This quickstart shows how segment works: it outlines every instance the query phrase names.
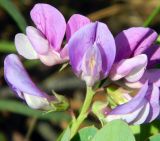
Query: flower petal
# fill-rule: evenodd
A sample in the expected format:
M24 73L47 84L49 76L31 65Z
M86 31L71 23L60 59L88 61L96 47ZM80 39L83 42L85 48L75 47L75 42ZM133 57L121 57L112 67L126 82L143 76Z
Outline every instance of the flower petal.
M90 19L89 19L86 17L82 15L78 14L75 14L71 16L67 24L66 31L66 36L67 42L68 42L71 36L78 30L85 25L91 22Z
M124 30L117 35L115 39L116 44L117 48L116 61L120 61L122 59L126 59L135 55L137 55L143 53L146 49L152 45L157 38L158 37L157 33L153 30L149 28L139 27L133 27L126 30Z
M25 34L19 33L17 35L16 33L15 40L15 45L18 52L18 53L27 59L38 59L38 56L36 52L32 46L29 40Z
M68 60L69 60L69 53L68 44L66 44L62 49L60 53L61 58Z
M70 63L72 67L75 72L75 73L79 75L81 73L80 66L80 65L82 61L83 56L88 48L92 46L94 43L95 36L96 24L94 23L90 23L92 24L87 24L87 25L83 27L74 34L73 35L69 41L68 43L69 53Z
M86 52L83 57L82 64L82 71L81 78L86 81L88 87L89 86L93 86L95 82L99 80L101 76L100 76L102 68L102 64L101 55L99 50L97 46L95 44L94 47L92 47L88 48Z
M29 107L31 107L33 109L44 109L45 106L45 109L49 109L49 102L47 98L41 97L36 96L24 93L24 98Z
M139 81L138 81L134 83L127 83L125 84L131 88L139 88L147 81L150 83L154 83L155 86L160 87L160 69L148 69L150 70L146 70L144 74Z
M110 74L111 79L115 81L120 79L124 77L127 81L132 82L138 81L142 76L146 68L147 64L147 56L145 54L141 54L129 59L124 59L119 62L113 66L113 67Z
M146 54L148 58L148 63L147 67L149 68L153 68L154 67L158 64L160 64L160 46L158 45L154 45L150 47L146 50L145 50L144 54Z
M13 54L8 55L5 59L4 64L4 75L7 82L13 89L20 92L25 93L36 96L43 97L47 97L47 95L36 87L35 85L29 77L22 64L19 59L17 55Z
M115 59L116 51L115 41L113 36L109 29L108 29L107 25L106 25L103 23L98 22L97 24L96 37L95 41L98 46L101 53L102 59L102 73L104 73L104 77L106 77L110 71L111 68Z
M64 58L64 59L59 56L61 55L57 52L53 51L49 51L48 54L44 55L40 55L39 57L40 59L45 65L50 66L51 66L62 63L68 60Z
M30 15L34 23L37 27L43 34L48 40L49 42L56 51L60 49L65 32L66 28L66 23L64 18L62 14L55 8L48 4L36 4L31 11Z
M104 75L105 78L109 72L114 60L115 56L115 44L114 39L111 33L108 28L105 24L98 22L94 22L96 23L91 23L86 25L76 32L71 38L68 43L69 51L70 62L74 71L77 75L80 75L81 73L81 69L82 59L84 55L88 48L93 47L93 46L95 43L98 47L100 51L102 60L102 72Z
M138 116L134 119L135 120L130 123L134 125L139 125L145 122L149 114L150 110L150 105L151 104L147 103L145 105L138 115Z
M138 108L134 111L129 113L123 114L118 114L120 115L114 114L116 115L112 114L114 115L110 114L112 115L107 115L105 119L107 122L117 119L121 119L127 122L127 123L131 123L133 120L134 122L134 120L140 113L144 107L142 106Z
M128 102L124 104L120 105L114 109L109 113L109 115L113 115L126 114L131 113L146 103L147 101L145 98L145 97L147 93L148 87L148 83L147 81L144 85L139 91L135 97Z
M47 54L48 52L49 44L48 42L44 37L40 31L35 28L31 26L29 26L26 28L26 32L27 36L31 43L34 48L38 54Z
M150 113L147 119L146 118L146 122L150 122L154 120L156 118L157 118L160 112L160 100L159 102L160 94L159 87L157 87L157 86L153 84L152 88L151 86L148 92L147 96L150 106Z

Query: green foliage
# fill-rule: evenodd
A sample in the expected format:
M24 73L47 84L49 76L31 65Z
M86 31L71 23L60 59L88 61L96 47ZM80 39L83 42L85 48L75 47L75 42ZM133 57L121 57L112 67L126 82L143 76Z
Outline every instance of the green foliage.
M155 135L151 137L150 137L148 141L160 141L160 134L156 135Z
M92 141L135 141L135 139L131 130L128 125L124 122L120 120L115 120L113 121L112 121L107 124L97 132Z
M16 52L15 46L14 46L13 42L5 41L0 41L0 53L12 53Z
M87 127L83 128L76 134L72 140L73 141L91 141L97 132L99 130L93 126L90 127Z
M143 26L146 27L150 26L151 22L152 23L154 19L157 15L158 14L160 13L160 5L158 5L152 12L148 17L144 23Z
M52 120L53 121L58 123L62 121L62 120L69 121L70 119L69 115L62 112L57 112L45 114L44 112L38 110L34 110L28 107L24 104L23 103L12 100L0 100L0 111L8 111L19 114L26 115L24 116L36 117L40 119Z
M158 120L156 120L151 123L139 125L131 126L131 128L135 136L136 140L137 141L144 141L151 136L154 135L158 134L160 131L160 127L159 129L160 125L160 121Z
M25 27L27 26L26 22L24 18L17 8L16 7L12 2L11 0L0 0L0 6L12 17L17 24L19 28L20 28L22 32L25 32Z

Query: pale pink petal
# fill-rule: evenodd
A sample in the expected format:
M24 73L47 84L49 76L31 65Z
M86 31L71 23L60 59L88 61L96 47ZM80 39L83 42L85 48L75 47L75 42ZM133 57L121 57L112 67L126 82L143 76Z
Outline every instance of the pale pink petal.
M62 14L54 7L48 4L38 3L40 4L36 4L31 11L31 13L30 14L33 21L36 26L43 34L48 40L50 44L51 44L53 49L57 51L60 50L61 45L63 40L66 28L66 23L64 18Z
M60 53L61 58L68 60L69 60L69 54L68 45L67 43L64 47L64 49L63 47Z
M75 14L71 16L67 24L66 31L66 35L67 43L68 41L73 34L82 27L87 24L91 22L90 19L89 19L86 17L82 15L79 14Z
M31 26L29 26L26 28L26 32L27 36L31 43L34 48L38 54L46 54L48 52L49 44L47 40L46 38L45 40L45 38L40 31L35 28Z
M53 51L49 51L48 54L44 55L40 55L39 57L40 59L45 65L50 66L51 66L65 62L66 60L61 58L59 53Z

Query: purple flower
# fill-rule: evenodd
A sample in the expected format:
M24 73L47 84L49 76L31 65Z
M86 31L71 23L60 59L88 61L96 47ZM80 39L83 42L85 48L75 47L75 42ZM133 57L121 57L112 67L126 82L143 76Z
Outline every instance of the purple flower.
M4 64L4 76L6 81L10 87L16 94L19 97L24 100L25 100L29 107L33 108L34 109L38 109L51 110L51 106L50 104L55 101L56 101L56 98L52 96L47 95L46 93L37 88L35 84L32 81L25 70L17 55L13 54L9 54L5 59Z
M31 11L30 15L36 27L28 26L26 29L26 35L21 33L17 34L15 37L15 43L18 53L28 59L39 59L45 64L49 66L62 63L68 60L68 50L67 43L62 49L62 44L65 33L66 30L66 32L67 42L71 36L75 32L80 28L91 21L87 18L78 14L73 15L69 20L66 27L66 23L64 18L62 14L55 8L50 5L46 4L36 4Z
M156 119L160 112L159 89L156 85L152 84L148 84L148 82L146 82L136 95L136 96L127 102L116 107L109 111L108 108L103 109L104 115L106 116L104 120L108 122L109 121L116 119L121 119L125 121L130 124L136 125L153 121L155 119Z
M126 30L123 31L117 35L115 39L117 50L116 54L116 58L115 63L111 71L111 72L110 76L112 80L116 81L123 78L128 82L135 82L139 80L143 75L148 64L148 67L152 65L159 60L158 53L160 51L157 46L154 46L152 50L152 47L153 45L156 40L158 36L156 32L153 30L149 28L140 27L136 27L134 28L130 28Z
M108 121L115 119L122 119L131 124L140 124L152 121L157 118L160 112L160 94L159 90L160 84L160 70L153 67L160 62L160 55L159 57L160 50L158 46L154 44L157 38L157 33L149 28L138 27L136 28L131 28L120 33L115 38L117 50L116 59L110 74L111 79L119 85L124 86L126 84L131 92L127 94L133 97L127 102L122 104L121 104L114 108L110 111L106 110L106 116L105 120ZM124 78L124 81L116 82L116 81L121 79ZM134 93L134 97L133 95L130 93Z
M70 39L68 43L69 53L70 63L72 67L73 70L77 76L86 81L87 86L92 86L99 80L105 78L108 74L111 68L115 58L116 49L115 48L115 42L113 37L111 33L106 25L100 22L94 22L96 23L91 23L86 25L77 31Z

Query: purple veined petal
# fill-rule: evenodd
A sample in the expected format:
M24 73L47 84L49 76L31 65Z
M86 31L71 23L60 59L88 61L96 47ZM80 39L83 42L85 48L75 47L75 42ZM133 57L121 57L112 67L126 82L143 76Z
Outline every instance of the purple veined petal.
M85 25L91 22L90 19L89 19L86 17L82 15L78 14L75 14L71 16L67 24L66 29L66 36L67 42L68 42L71 36L78 30Z
M21 55L27 59L38 59L38 56L36 52L30 42L26 35L21 33L17 33L19 34L16 34L15 39L15 44L17 52Z
M154 83L154 85L157 85L155 86L160 87L160 69L148 69L150 70L146 70L144 74L140 80L138 80L140 81L136 83L139 83L144 84L146 80L147 81L150 83Z
M156 32L153 30L149 28L139 27L133 27L126 30L124 30L117 35L115 39L116 45L117 47L116 62L122 60L122 59L126 59L132 57L132 55L137 55L142 53L149 47L154 43L158 36Z
M19 59L17 55L13 54L8 55L5 59L4 64L4 74L5 78L10 85L11 86L17 90L18 90L24 93L41 97L46 97L47 95L43 92L39 90L31 80L28 75Z
M77 75L80 75L81 72L80 65L82 61L82 59L87 49L93 45L94 43L95 37L95 33L97 24L95 23L90 23L92 24L87 24L87 25L83 27L74 34L73 35L70 39L68 43L69 53L70 63L72 67L72 68Z
M39 57L41 61L42 62L46 65L48 66L52 66L58 64L60 64L67 61L67 59L65 59L61 58L60 54L57 52L53 51L49 51L48 54L44 55L39 55Z
M126 114L130 113L134 111L146 103L147 101L145 98L146 95L148 90L148 83L147 81L144 85L139 91L135 97L128 102L124 104L118 106L109 113L109 115L115 115Z
M131 88L141 88L147 80L149 83L153 83L155 86L160 87L160 69L149 69L145 71L145 72L139 81L133 83L127 82L125 82L126 85Z
M105 78L109 73L115 59L116 51L115 41L113 36L109 29L108 29L107 25L98 22L96 34L96 43L98 46L101 53L102 59L102 72L104 75Z
M149 114L150 110L150 104L147 102L143 108L134 120L134 121L131 122L132 125L139 125L145 122Z
M145 83L143 82L147 80L151 83L153 83L157 86L160 87L160 69L150 69L146 71L143 76L140 80L141 83Z
M36 26L43 34L48 40L51 45L52 45L53 49L57 51L60 50L60 49L65 32L66 28L66 23L64 18L62 14L55 8L48 4L38 3L40 4L36 4L31 11L31 13L30 14L33 21Z
M49 108L49 101L54 99L53 98L53 97L48 96L47 94L38 89L29 77L23 66L18 57L14 54L10 54L5 58L4 65L4 76L6 80L6 81L10 87L11 87L14 92L16 92L19 97L25 100L28 105L32 108L37 109L44 109Z
M160 94L159 87L157 87L157 86L153 84L151 88L151 85L149 91L148 89L147 98L148 99L150 106L150 112L148 117L145 122L150 122L157 118L160 112L160 100L159 102Z
M144 54L140 54L142 55L138 55L129 59L124 59L119 62L113 66L110 74L110 78L114 81L118 80L122 78L125 78L127 81L132 82L138 81L141 77L142 77L147 65L147 56Z
M47 40L48 39L45 39L41 32L35 28L31 26L29 26L26 28L26 32L27 36L35 50L36 50L37 53L43 55L48 53L49 48L49 44Z
M156 64L160 64L160 46L158 45L154 45L148 48L146 49L148 50L145 50L144 54L146 54L148 58L148 63L147 67L150 68L156 67L155 66Z
M81 78L86 81L87 86L93 86L96 81L100 80L101 75L100 77L100 75L102 70L102 60L100 52L96 44L94 45L93 46L93 47L88 48L82 59L82 63L81 65L82 71Z
M102 72L105 78L109 72L112 65L114 61L115 57L116 50L115 45L114 39L111 33L108 28L105 24L98 22L94 22L96 23L91 23L86 25L73 34L73 35L69 41L68 44L69 49L69 53L70 63L74 71L77 75L80 75L81 73L81 67L82 59L84 55L88 48L93 47L93 46L95 43L98 47L100 51L102 60Z
M105 120L108 122L116 119L121 119L127 122L127 123L131 123L140 113L144 107L145 106L140 106L142 107L138 107L135 111L129 112L131 113L122 114L116 115L118 114L113 115L115 114L111 115L110 114L106 116Z

